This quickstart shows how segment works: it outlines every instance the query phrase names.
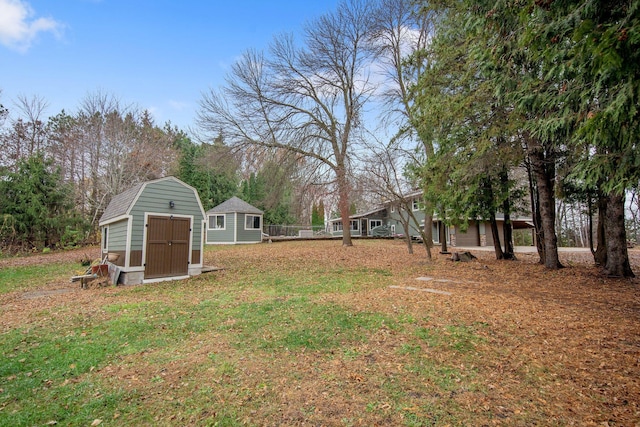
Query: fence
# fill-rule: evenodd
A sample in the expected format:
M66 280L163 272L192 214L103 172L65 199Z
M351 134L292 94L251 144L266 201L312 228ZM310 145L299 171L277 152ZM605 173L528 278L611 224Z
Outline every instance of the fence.
M266 225L264 228L264 232L270 236L275 237L316 237L329 236L330 234L325 226L295 225Z

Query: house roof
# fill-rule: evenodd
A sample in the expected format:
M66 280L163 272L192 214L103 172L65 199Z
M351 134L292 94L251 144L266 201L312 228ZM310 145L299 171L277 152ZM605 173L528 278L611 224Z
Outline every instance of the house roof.
M179 183L195 192L197 190L172 176L170 176L144 182L138 184L113 197L111 201L105 210L99 221L100 224L104 223L118 217L128 214L131 208L135 203L139 196L147 185L162 181L171 180ZM198 205L200 201L198 197Z
M263 211L238 198L234 196L226 201L207 211L207 214L214 213L230 213L234 212L252 214L263 214Z
M397 201L401 199L404 200L409 201L409 200L422 195L423 194L423 190L413 190L413 191L400 195L394 199L388 199L383 202L386 205Z
M386 208L383 206L381 206L364 213L356 214L349 216L349 219L357 219L367 217L376 213L384 211ZM336 218L334 218L329 221L331 222L340 221L343 219L340 217Z

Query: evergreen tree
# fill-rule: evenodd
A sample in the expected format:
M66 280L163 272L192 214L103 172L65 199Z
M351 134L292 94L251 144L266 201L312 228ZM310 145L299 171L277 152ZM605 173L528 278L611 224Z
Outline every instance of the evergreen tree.
M17 245L23 250L47 247L52 248L74 243L73 235L79 235L76 240L82 239L82 224L74 210L71 187L65 183L59 168L54 166L52 160L46 160L42 154L36 154L30 157L17 161L15 172L6 172L0 181L0 194L4 194L0 201L0 212L4 219L4 223L11 222L11 231L10 236L2 235L3 239L10 238L4 245Z
M555 201L559 168L571 169L570 178L601 195L598 203L603 230L601 243L606 246L605 274L632 277L626 246L624 223L624 192L640 179L640 151L637 146L640 134L640 111L637 107L640 88L640 1L610 2L602 0L525 1L513 2L486 0L469 1L435 0L423 5L438 14L439 29L433 43L434 49L426 56L434 68L442 67L438 73L425 73L426 78L420 82L416 107L429 113L424 125L434 133L440 149L445 148L457 131L469 125L474 131L473 139L479 143L492 127L498 130L503 142L517 141L523 147L530 178L531 197L541 260L548 268L560 268L555 227ZM506 120L483 120L483 106L507 113ZM455 142L449 152L456 156L464 153L465 143ZM460 95L458 103L438 101L455 99ZM491 181L483 180L485 191ZM504 170L497 162L495 171ZM484 103L475 101L487 95ZM494 157L499 163L503 159L500 155Z
M238 183L237 174L238 162L219 138L212 144L195 144L189 139L184 137L175 142L180 151L180 157L178 163L177 177L197 190L205 211L229 199L238 193Z
M440 16L438 30L427 52L420 53L412 62L424 57L428 59L420 80L413 88L415 103L413 107L423 116L422 127L428 130L434 142L434 151L426 159L423 170L416 169L427 200L442 219L448 218L464 228L467 218L481 218L491 222L496 259L514 259L510 218L514 195L513 181L509 177L510 170L522 161L523 153L517 136L518 116L507 114L512 108L495 94L495 71L487 69L486 60L478 47L486 44L486 36L483 31L464 26L471 13L465 8L445 7L436 4L430 7ZM504 250L500 245L496 216L499 211L505 215Z
M263 166L261 170L257 173L251 173L249 179L244 181L241 185L241 198L248 203L264 211L263 217L265 225L285 225L295 223L295 219L291 213L292 183L283 166L271 161L267 161Z
M318 203L314 202L312 208L312 215L311 224L314 229L324 229L324 204L322 200Z

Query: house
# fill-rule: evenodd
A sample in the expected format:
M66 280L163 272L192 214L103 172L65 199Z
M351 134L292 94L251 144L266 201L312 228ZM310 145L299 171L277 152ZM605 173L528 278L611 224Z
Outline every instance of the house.
M363 237L370 236L373 229L383 225L387 225L387 209L384 207L380 207L367 212L353 215L349 217L350 223L351 237ZM342 236L343 232L343 224L341 218L337 218L330 221L330 231L333 236Z
M205 215L197 191L192 187L174 177L167 177L138 184L113 198L105 210L99 222L102 233L101 251L103 255L112 254L112 258L117 257L113 262L121 270L119 282L125 284L133 284L186 278L201 273L203 264L202 256L205 231Z
M387 226L391 235L404 235L405 232L401 215L407 216L406 212L402 213L405 205L409 206L420 227L424 227L425 219L424 207L422 203L422 192L418 191L406 195L404 200L408 203L401 204L399 200L389 201L379 208L360 214L350 216L351 236L356 237L370 236L373 228L382 225ZM468 220L465 229L460 225L448 225L436 216L433 217L432 233L434 244L440 244L441 234L441 228L444 227L447 243L452 246L494 246L490 221L475 219ZM511 220L514 231L521 230L524 234L529 233L533 242L533 222L527 218L512 217ZM330 221L332 236L341 236L343 231L342 220L338 218ZM409 220L409 235L414 236L420 236L420 232L416 223ZM504 216L497 213L497 223L500 236L503 237Z
M263 211L262 211L237 197L233 197L226 201L206 212L207 223L206 244L243 244L260 243L262 240Z

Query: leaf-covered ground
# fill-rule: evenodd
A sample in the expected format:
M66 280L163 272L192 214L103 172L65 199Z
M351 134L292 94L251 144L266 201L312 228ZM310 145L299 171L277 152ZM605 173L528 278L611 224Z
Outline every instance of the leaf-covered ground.
M590 254L562 252L560 257L567 268L550 272L538 264L535 254L519 254L519 261L495 261L491 252L473 252L479 259L470 263L453 262L443 255L428 263L421 247L411 256L400 241L356 241L354 247L342 247L337 240L206 248L206 264L225 268L187 281L82 290L58 274L36 276L0 296L2 358L14 364L0 373L0 423L18 419L25 425L56 423L88 425L98 419L101 425L408 425L479 425L640 426L640 286L639 281L603 278L591 264ZM0 269L22 269L34 265L53 265L79 260L87 251L0 260ZM64 349L65 345L79 350L57 363L66 365L61 372L27 364L47 348ZM42 416L18 417L42 397L61 406ZM640 252L631 251L632 267L640 275ZM46 354L39 363L49 366L53 356ZM83 364L81 353L91 354L94 359ZM63 411L80 413L75 419Z

